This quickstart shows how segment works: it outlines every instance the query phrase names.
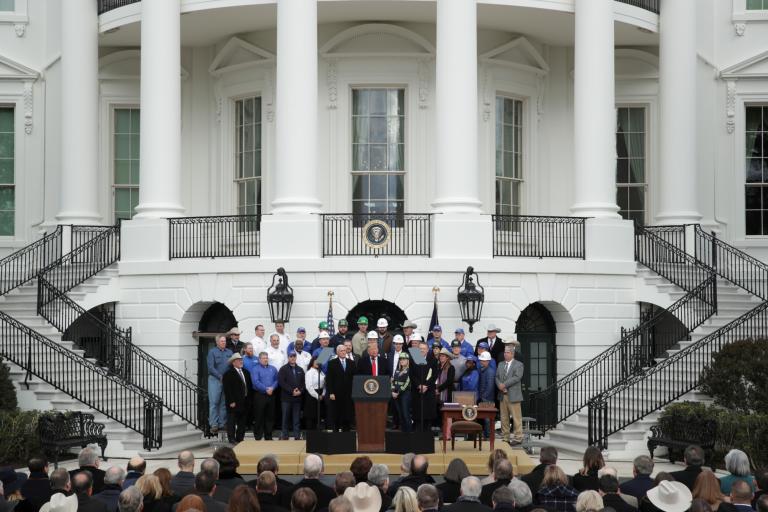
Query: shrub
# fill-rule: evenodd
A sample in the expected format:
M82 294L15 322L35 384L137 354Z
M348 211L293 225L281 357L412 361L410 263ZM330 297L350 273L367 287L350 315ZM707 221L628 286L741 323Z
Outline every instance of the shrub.
M704 392L713 397L715 404L743 413L768 410L768 351L768 340L755 340L749 339L734 342L723 347L720 352L712 355L712 364L703 371L701 376L700 389Z
M38 418L41 414L37 411L20 411L0 411L0 430L3 434L0 438L0 465L8 465L20 463L26 464L31 455L38 454L41 450L40 441L37 431Z
M0 357L0 411L14 411L18 406L15 388L10 378L10 369L3 361Z

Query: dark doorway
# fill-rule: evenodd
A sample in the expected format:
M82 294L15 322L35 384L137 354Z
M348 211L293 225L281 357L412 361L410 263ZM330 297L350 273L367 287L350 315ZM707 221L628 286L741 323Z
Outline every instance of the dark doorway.
M627 359L630 363L629 372L636 373L646 367L655 365L655 359L666 355L666 350L672 347L681 341L690 341L690 336L686 327L679 319L665 309L651 303L639 302L641 324L654 318L654 325L646 331L642 331L640 343L635 345L635 350ZM622 330L622 335L630 330Z
M198 386L207 389L207 379L208 375L207 364L207 355L210 349L215 346L215 340L217 335L226 333L230 329L237 326L237 322L232 312L224 304L216 302L211 305L203 314L198 326L198 330L196 334L198 339Z
M534 303L526 307L520 315L516 324L516 335L521 345L520 350L525 370L522 386L524 395L523 408L523 416L528 415L528 397L531 392L539 391L545 389L556 381L556 329L554 320L548 309L540 303ZM547 406L555 410L556 405L554 401Z
M117 360L120 351L109 345L112 328L115 324L115 303L111 302L94 307L74 321L63 333L62 339L72 341L76 346L84 351L84 357L96 359L99 365L106 367L112 372L116 372L122 368L122 361Z
M357 304L348 314L346 318L351 332L357 332L357 321L360 316L365 316L369 322L369 330L375 329L376 323L379 318L386 318L389 325L389 330L394 331L398 331L407 318L403 310L393 303L385 300L369 300Z

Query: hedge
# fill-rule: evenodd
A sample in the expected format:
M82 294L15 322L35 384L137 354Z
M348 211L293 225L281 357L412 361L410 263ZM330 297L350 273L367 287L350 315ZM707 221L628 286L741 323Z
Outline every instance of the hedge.
M40 440L37 431L38 420L40 416L39 411L20 411L0 411L0 430L3 434L0 438L0 465L25 465L30 456L41 453Z

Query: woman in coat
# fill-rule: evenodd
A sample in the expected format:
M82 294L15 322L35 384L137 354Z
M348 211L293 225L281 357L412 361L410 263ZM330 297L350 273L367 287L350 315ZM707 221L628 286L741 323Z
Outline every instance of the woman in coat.
M398 424L400 425L402 432L411 432L412 428L411 411L411 406L412 398L411 394L410 369L410 357L406 352L402 352L399 357L397 362L398 366L394 373L392 381L392 395L398 417Z
M442 348L438 357L438 374L436 382L437 404L438 410L444 403L448 403L452 401L453 386L455 378L455 369L451 362L453 355L448 349Z

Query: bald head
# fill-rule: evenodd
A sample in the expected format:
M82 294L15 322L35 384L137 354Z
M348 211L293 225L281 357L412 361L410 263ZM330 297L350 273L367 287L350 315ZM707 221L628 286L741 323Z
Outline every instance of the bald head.
M177 463L180 471L193 472L195 463L194 453L188 450L184 450L178 454L178 459Z
M428 468L428 460L425 456L421 455L416 455L413 459L411 463L411 475L426 475Z
M732 484L730 496L731 498L731 502L735 504L747 504L751 506L751 502L753 495L752 490L749 484L742 480L737 480Z
M146 467L146 461L140 456L136 455L130 459L127 465L127 471L130 472L132 471L144 474Z

